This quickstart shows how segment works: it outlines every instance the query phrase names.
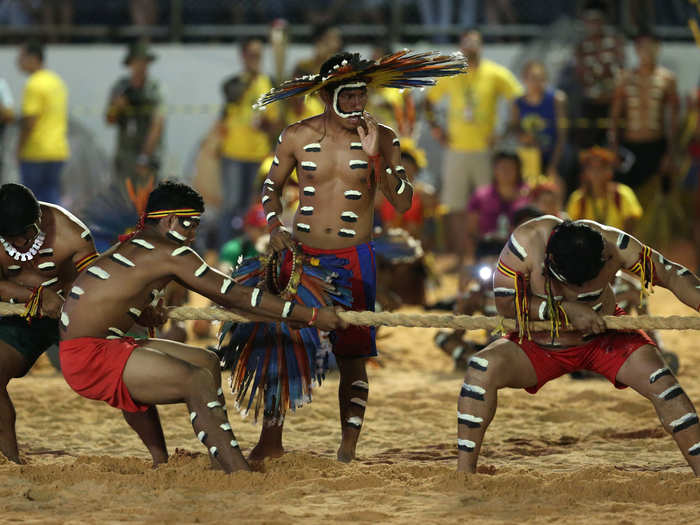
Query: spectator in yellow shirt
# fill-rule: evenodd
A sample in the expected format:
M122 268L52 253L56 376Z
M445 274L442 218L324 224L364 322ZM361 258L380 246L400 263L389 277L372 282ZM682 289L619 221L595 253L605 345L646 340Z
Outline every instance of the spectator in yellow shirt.
M61 170L69 154L67 135L67 108L68 94L65 84L57 74L44 68L44 46L34 40L23 45L18 56L17 64L20 70L29 75L24 89L17 154L20 170L21 182L32 190L38 201L60 204L61 192Z
M458 234L463 227L468 199L475 188L490 183L491 177L490 150L494 141L493 137L499 101L503 99L512 100L523 93L523 88L514 75L504 67L481 57L482 39L479 31L471 30L462 35L461 50L468 60L468 73L442 79L428 92L426 104L427 116L434 135L438 141L447 147L443 163L441 202L448 208L448 239L458 240L464 236ZM447 129L443 129L435 120L433 106L444 98L448 98ZM461 244L452 248L461 256L465 247Z
M634 192L628 185L613 182L615 154L611 151L597 146L581 152L581 163L583 171L581 176L582 186L571 194L567 206L567 212L572 220L588 219L626 231L634 231L637 221L642 217L643 211Z
M237 232L242 226L242 218L252 200L253 184L260 162L271 152L271 136L280 130L279 115L277 108L271 107L262 112L254 110L252 106L260 96L269 91L273 87L270 78L260 72L263 49L263 42L258 39L249 39L242 44L241 52L244 71L226 80L223 85L224 105L220 122L221 144L221 183L223 195L222 209L220 215L219 244L226 241L232 237L232 227Z

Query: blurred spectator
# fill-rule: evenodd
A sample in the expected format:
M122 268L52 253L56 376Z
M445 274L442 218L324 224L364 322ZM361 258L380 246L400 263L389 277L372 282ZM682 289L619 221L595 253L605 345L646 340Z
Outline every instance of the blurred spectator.
M157 0L129 0L129 10L131 17L132 24L138 26L147 26L156 25L158 22L158 4Z
M639 60L637 69L623 71L616 88L611 113L611 131L612 145L622 160L617 176L617 180L631 187L637 194L645 209L659 188L656 175L672 175L671 162L675 135L678 129L679 100L676 87L676 77L670 70L656 64L660 45L655 37L648 33L640 33L635 40L635 51Z
M311 40L313 47L313 55L308 59L300 61L293 70L302 74L318 74L322 64L329 58L342 50L343 45L342 34L339 28L331 25L323 25L313 28Z
M522 179L520 157L514 152L502 150L495 153L493 159L493 166L492 183L477 188L469 202L466 221L462 234L465 238L466 244L466 260L472 261L475 251L475 247L480 239L499 239L505 242L512 229L513 218L515 211L528 203L527 194L527 188Z
M529 198L532 206L539 210L542 214L553 215L563 219L569 218L567 214L563 211L562 194L560 187L552 181L544 181L535 185L530 191Z
M540 61L534 60L526 63L522 71L522 75L525 88L525 94L514 101L511 108L511 127L518 135L520 146L526 148L535 148L538 152L537 160L536 177L545 174L548 178L558 179L558 166L566 141L567 98L563 91L556 90L548 86L548 78L545 65ZM529 176L524 177L530 182Z
M240 257L246 258L253 257L265 251L265 245L268 237L267 230L267 223L264 210L262 204L259 203L252 206L247 212L244 217L243 224L243 231L242 235L224 243L220 250L219 261L220 265L226 265L229 271L237 265Z
M261 73L261 62L263 50L263 42L258 39L251 39L244 42L240 48L244 71L227 79L222 86L224 106L219 124L221 136L221 180L222 192L225 197L220 215L219 244L230 238L231 229L240 230L242 218L252 199L254 181L261 162L271 151L271 136L281 128L279 121L279 110L274 104L262 112L255 111L252 106L260 96L272 89L272 83L268 76Z
M115 158L115 174L120 184L124 184L129 196L140 213L145 208L147 197L155 184L161 164L163 135L165 122L163 95L158 81L148 75L149 64L157 58L143 41L131 44L123 63L130 71L129 75L119 78L111 89L105 117L107 123L117 126L118 130Z
M4 148L4 138L5 128L7 124L13 121L14 117L14 100L9 86L4 78L0 78L0 180L5 180L2 178L3 172Z
M583 13L584 34L575 51L575 69L576 77L582 86L582 96L580 112L583 121L576 123L575 141L580 148L589 148L594 145L605 145L611 101L613 97L615 77L624 65L624 44L622 38L606 26L605 6L603 2L589 2Z
M502 99L511 100L522 94L522 86L509 70L489 60L481 58L482 39L479 31L471 30L463 35L461 41L462 51L468 60L469 73L442 79L427 94L426 107L427 117L434 135L439 142L447 147L443 166L441 200L448 210L447 237L458 243L452 249L461 257L464 252L461 232L464 224L464 211L470 195L475 187L488 183L491 177L490 150L493 144L498 102ZM445 97L449 99L446 131L437 123L432 107Z
M39 201L59 204L61 197L61 172L64 164L69 155L69 147L67 137L67 123L68 91L62 79L54 72L44 68L44 46L34 40L23 45L19 53L17 62L20 70L29 75L24 89L17 152L22 183L31 189Z
M613 168L615 160L615 154L610 150L599 147L594 147L581 153L580 162L583 170L581 176L582 186L571 194L567 205L566 210L572 220L589 219L629 232L634 231L637 221L642 217L643 211L633 191L628 185L613 182Z

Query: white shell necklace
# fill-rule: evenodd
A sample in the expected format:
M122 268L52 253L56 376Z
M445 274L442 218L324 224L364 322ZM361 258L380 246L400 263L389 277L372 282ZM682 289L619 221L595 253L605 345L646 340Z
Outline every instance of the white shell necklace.
M47 235L42 231L40 229L30 249L25 252L20 252L4 238L0 235L0 242L9 256L18 261L31 261L41 248Z

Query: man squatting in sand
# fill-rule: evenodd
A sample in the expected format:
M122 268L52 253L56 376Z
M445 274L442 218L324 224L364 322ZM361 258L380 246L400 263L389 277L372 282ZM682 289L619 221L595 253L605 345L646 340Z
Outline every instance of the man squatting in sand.
M97 257L94 244L86 226L60 206L37 201L31 190L20 184L8 183L0 187L0 291L0 300L12 303L28 303L24 316L14 315L0 317L0 450L11 461L20 463L15 428L15 409L7 391L9 380L26 375L38 358L48 347L58 342L58 317L63 301L63 294L78 273Z
M368 99L367 82L354 76L348 81L327 85L319 91L325 106L325 112L287 127L280 136L276 149L273 164L264 185L262 201L271 231L270 245L273 250L293 249L296 241L307 254L334 254L349 261L345 267L352 272L351 283L354 310L374 310L376 271L372 241L375 192L379 189L400 214L407 211L412 203L412 188L400 163L399 141L391 129L376 122L370 114L364 111ZM365 359L376 355L375 328L353 326L335 332L331 339L340 372L339 401L342 436L337 456L340 461L351 461L354 457L369 391ZM283 454L282 441L283 421L272 422L266 414L259 443L251 455L252 460ZM296 167L302 189L299 205L290 233L279 220L282 210L281 194L285 182ZM324 63L320 72L321 77L327 77L341 66L359 62L359 55L343 53L334 56Z
M156 404L186 403L191 423L198 438L208 449L214 466L219 466L227 472L248 468L227 418L218 359L213 352L167 340L149 339L135 340L124 335L148 305L157 305L165 286L173 280L219 304L256 320L278 321L284 317L292 323L315 324L321 329L330 330L346 326L339 318L333 308L314 309L291 305L270 294L263 296L250 288L234 285L231 279L208 266L191 247L204 206L201 196L185 184L164 182L151 192L142 222L132 236L126 236L92 263L78 278L70 290L60 317L60 355L63 374L70 387L85 397L103 401L124 411L126 419L148 448L155 464L167 461L167 452Z
M640 276L643 291L655 284L668 288L681 301L696 310L700 305L700 280L687 269L669 260L621 230L587 220L563 222L554 216L545 216L524 223L513 232L499 259L498 270L494 275L494 289L498 311L504 317L517 319L519 332L510 333L471 357L458 403L458 471L475 472L484 434L495 414L498 390L505 387L522 388L533 394L549 381L569 372L580 370L592 370L604 376L619 389L629 386L651 401L666 431L670 433L696 475L700 475L700 428L695 408L659 354L651 339L642 331L608 331L601 316L626 314L616 304L610 283L619 269ZM529 333L529 319L550 321L551 331ZM572 326L574 331L562 331L566 325Z

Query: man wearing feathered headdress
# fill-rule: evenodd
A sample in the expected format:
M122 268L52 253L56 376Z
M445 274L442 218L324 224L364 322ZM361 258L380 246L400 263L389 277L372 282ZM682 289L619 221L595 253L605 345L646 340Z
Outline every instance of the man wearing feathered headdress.
M365 109L370 88L386 87L403 88L433 85L433 78L464 72L466 65L463 57L402 51L375 61L363 60L358 54L344 53L333 56L322 65L320 74L302 77L287 82L259 99L259 107L284 98L318 92L325 106L324 113L290 125L279 137L272 166L263 188L262 200L271 236L271 249L280 255L282 280L295 273L291 262L310 261L308 273L315 273L313 266L340 268L332 275L349 288L347 305L356 310L374 310L376 272L372 237L375 194L379 189L400 214L411 208L413 190L400 161L400 143L393 130L377 122ZM253 460L282 455L282 423L286 409L299 407L310 400L311 377L322 379L325 365L315 352L309 352L310 341L319 342L317 331L310 335L307 328L297 332L275 326L268 337L260 336L261 330L254 330L246 343L238 342L234 350L233 389L239 400L249 396L248 408L255 402L256 414L264 397L265 419L260 441L249 457ZM353 326L329 334L340 372L339 395L342 437L337 456L340 461L350 462L354 457L369 391L365 364L368 357L377 356L374 327ZM287 179L295 168L299 179L300 203L292 224L283 225L280 219L282 211L281 193ZM315 293L304 293L301 287L294 298L303 304ZM302 349L294 342L303 340ZM335 283L334 291L343 285Z

